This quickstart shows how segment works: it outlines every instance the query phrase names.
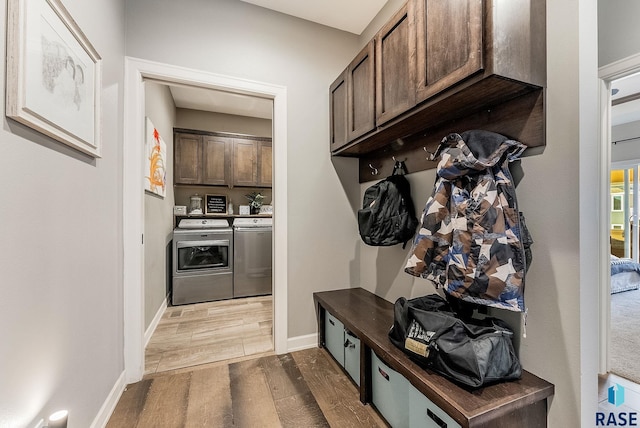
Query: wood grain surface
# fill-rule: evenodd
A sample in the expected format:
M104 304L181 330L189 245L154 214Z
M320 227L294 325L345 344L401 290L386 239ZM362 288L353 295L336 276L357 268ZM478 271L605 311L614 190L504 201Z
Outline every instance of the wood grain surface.
M283 355L271 355L225 364L219 363L212 366L200 366L175 372L155 373L137 383L128 386L119 401L107 425L108 428L187 427L331 427L386 427L385 423L370 406L360 403L355 385L323 349L314 348Z

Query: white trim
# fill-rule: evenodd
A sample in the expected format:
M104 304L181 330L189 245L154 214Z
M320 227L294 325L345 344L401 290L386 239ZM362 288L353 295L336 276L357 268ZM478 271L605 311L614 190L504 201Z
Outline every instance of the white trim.
M129 57L125 57L123 168L123 232L124 258L123 263L124 303L124 359L127 384L142 379L144 371L144 330L143 321L144 307L143 256L141 240L143 229L143 213L142 146L144 127L144 80L152 80L168 84L182 84L198 87L224 90L272 99L274 106L273 131L273 152L274 172L273 201L277 208L273 214L274 228L273 253L274 257L274 344L276 354L287 353L288 288L287 185L287 89L283 86L237 78Z
M145 332L144 341L144 347L146 348L162 317L164 313L167 308L167 299L165 298L162 303L153 319Z
M125 376L125 372L123 371L117 380L102 406L90 426L92 428L104 428L107 424L120 398L126 387Z
M640 71L640 54L635 54L599 68L598 76L600 81L600 121L601 171L599 178L598 194L600 216L601 220L598 229L601 244L600 253L600 290L599 295L600 299L599 318L600 337L599 350L599 370L601 374L607 373L609 369L610 327L610 297L609 288L610 280L609 233L610 215L608 204L609 183L611 171L611 82Z
M294 337L288 339L288 352L293 352L313 348L318 346L318 333L313 333L307 335Z

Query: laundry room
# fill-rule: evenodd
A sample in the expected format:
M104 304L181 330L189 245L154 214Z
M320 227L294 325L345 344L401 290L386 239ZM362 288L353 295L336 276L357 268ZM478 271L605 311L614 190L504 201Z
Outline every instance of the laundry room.
M150 373L273 350L272 253L272 100L210 89L145 82L145 173L144 273L146 372ZM154 158L153 146L159 155Z

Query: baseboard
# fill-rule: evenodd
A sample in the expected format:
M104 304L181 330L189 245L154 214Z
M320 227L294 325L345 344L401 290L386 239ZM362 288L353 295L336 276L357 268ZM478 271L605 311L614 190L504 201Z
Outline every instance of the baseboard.
M145 332L144 339L144 347L146 348L148 344L164 313L167 308L167 299L165 298L149 326Z
M123 371L117 380L91 425L90 428L105 428L120 398L126 387L125 376L125 372Z
M307 335L290 338L287 341L287 352L292 352L312 348L317 346L318 342L318 337L317 333Z

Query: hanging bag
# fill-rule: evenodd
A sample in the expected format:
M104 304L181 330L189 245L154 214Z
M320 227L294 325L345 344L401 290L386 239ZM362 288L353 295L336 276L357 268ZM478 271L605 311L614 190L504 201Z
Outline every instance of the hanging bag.
M367 245L376 246L388 246L403 243L403 249L409 240L414 236L418 223L413 202L411 197L410 184L404 175L407 171L405 163L399 161L395 163L392 175L368 188L364 193L362 209L358 210L358 223L360 236Z
M447 301L436 294L410 299L400 298L394 304L394 324L388 335L391 342L406 353L421 366L435 371L458 383L474 388L501 381L519 379L521 375L521 366L514 350L512 342L513 332L503 320L488 317L482 320L472 319L462 320L453 312Z

